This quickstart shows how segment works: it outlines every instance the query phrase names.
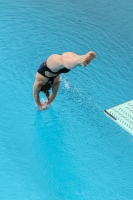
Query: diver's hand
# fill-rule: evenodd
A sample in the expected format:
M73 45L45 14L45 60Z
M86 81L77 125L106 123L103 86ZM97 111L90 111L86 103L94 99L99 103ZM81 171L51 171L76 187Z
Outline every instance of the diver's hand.
M40 111L43 110L47 110L45 109L49 108L50 105L45 102L46 103L41 103L38 107Z

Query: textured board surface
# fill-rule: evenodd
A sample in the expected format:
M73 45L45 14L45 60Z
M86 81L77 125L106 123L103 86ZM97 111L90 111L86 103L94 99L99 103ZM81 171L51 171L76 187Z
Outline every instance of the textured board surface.
M111 118L118 124L131 134L133 135L133 100L127 102L114 107L106 110L104 111L106 115L107 115Z

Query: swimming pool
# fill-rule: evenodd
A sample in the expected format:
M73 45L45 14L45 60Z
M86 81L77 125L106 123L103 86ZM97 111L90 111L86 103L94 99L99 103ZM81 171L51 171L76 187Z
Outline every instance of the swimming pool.
M112 200L132 200L133 186L133 162L132 158L133 152L133 140L132 136L104 115L103 110L105 109L132 99L132 93L133 89L132 82L133 76L132 61L133 43L132 39L133 25L133 19L132 15L133 7L133 2L130 0L127 2L98 0L90 1L73 0L63 1L44 0L2 1L0 0L0 61L1 73L0 90L1 94L0 103L1 107L0 118L0 197L1 200L67 200L101 200L105 199ZM86 69L78 68L67 74L62 75L60 90L57 97L48 110L41 112L38 111L33 100L32 93L32 87L36 71L43 60L53 53L61 53L65 51L71 51L81 54L85 53L89 50L94 50L97 54L97 58Z

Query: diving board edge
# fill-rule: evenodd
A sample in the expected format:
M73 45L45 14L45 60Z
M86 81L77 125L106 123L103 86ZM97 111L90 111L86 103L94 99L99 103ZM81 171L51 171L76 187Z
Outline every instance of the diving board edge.
M114 120L118 120L106 110L104 110L105 114L112 118Z

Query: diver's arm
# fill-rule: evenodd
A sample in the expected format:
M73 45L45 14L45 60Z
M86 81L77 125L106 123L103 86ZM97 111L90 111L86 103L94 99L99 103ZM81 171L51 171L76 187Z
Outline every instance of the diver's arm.
M45 103L48 105L52 103L52 102L55 98L57 94L60 84L60 80L59 78L56 82L56 84L55 82L52 86L52 92L49 97L48 101Z
M34 99L38 107L41 107L42 104L41 104L39 95L41 87L42 87L42 85L39 81L35 81L34 85L33 86L33 93Z

